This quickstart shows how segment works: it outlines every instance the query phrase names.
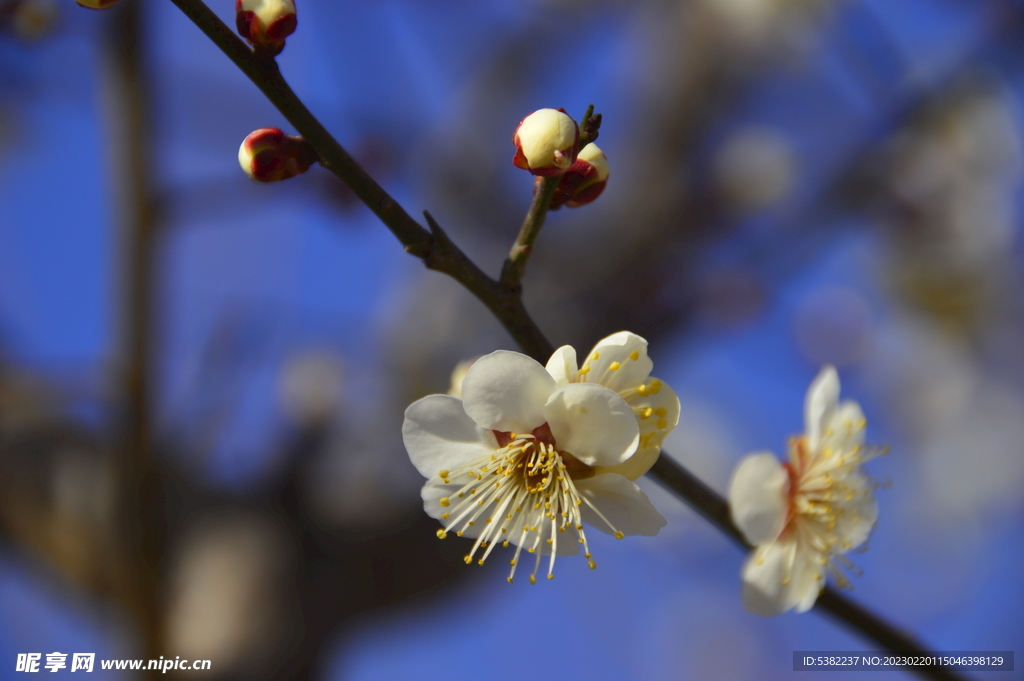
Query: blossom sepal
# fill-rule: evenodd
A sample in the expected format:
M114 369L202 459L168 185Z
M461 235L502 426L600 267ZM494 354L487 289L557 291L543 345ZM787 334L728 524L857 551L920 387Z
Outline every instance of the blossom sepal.
M576 122L562 109L547 108L538 110L524 118L519 124L513 136L513 144L517 147L512 164L540 177L553 177L565 174L576 160L579 150L580 131Z
M284 49L285 39L295 31L297 26L297 17L293 0L236 0L236 26L239 34L252 45L255 50L272 57L277 55Z
M252 180L265 183L281 181L303 173L318 160L315 151L302 137L287 135L277 128L263 128L250 133L241 144L238 156L241 167Z
M563 206L574 208L585 205L597 199L605 189L609 175L609 168L606 155L596 144L591 143L586 145L579 153L577 159L561 178L549 205L549 210L556 210Z
M77 4L85 8L98 10L107 9L121 1L119 0L76 0Z

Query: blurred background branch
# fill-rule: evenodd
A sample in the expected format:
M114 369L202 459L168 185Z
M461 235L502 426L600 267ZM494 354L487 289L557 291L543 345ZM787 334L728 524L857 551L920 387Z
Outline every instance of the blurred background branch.
M446 389L455 363L508 344L503 329L455 285L422 276L358 209L358 197L321 171L278 186L252 187L234 164L236 146L252 128L285 123L168 3L146 3L138 61L150 99L149 153L161 162L131 183L116 171L121 130L96 103L95 51L108 16L37 0L0 2L0 196L8 210L0 241L0 654L70 649L133 657L162 637L157 654L212 659L216 678L377 678L420 674L452 638L469 637L487 652L542 608L563 618L565 645L588 655L538 655L551 674L609 678L787 678L792 649L853 649L859 644L805 616L759 622L739 611L738 555L652 486L646 489L671 523L655 540L602 547L601 569L559 582L559 590L507 591L488 567L468 572L452 542L437 542L394 425L412 399ZM875 2L560 2L476 3L448 13L403 2L362 7L307 3L280 62L297 92L350 147L354 158L406 205L428 205L469 258L496 271L528 207L530 184L510 166L509 134L523 114L545 105L579 111L596 96L613 177L599 204L549 216L525 277L527 305L553 341L580 346L625 327L650 338L657 373L682 392L685 419L666 448L714 490L724 489L731 460L798 430L801 391L822 361L839 364L845 387L866 406L872 441L892 443L894 455L871 466L893 489L880 491L881 519L856 600L890 614L941 649L1012 647L1024 625L1010 609L1020 582L1002 567L1019 563L1024 318L1019 293L1020 91L1017 5L993 0L958 9L927 1L909 11ZM115 210L104 199L146 182L152 233L148 293L114 284L129 266L111 258ZM130 576L121 562L124 522L155 529L157 575L144 604L129 598ZM130 363L149 357L148 399L149 437L121 423ZM123 297L149 301L151 344L134 355L114 329ZM160 498L136 518L124 518L126 474ZM152 479L119 467L132 439L150 448ZM136 629L134 608L147 608L158 625ZM614 629L628 650L596 650ZM464 664L492 664L470 646Z

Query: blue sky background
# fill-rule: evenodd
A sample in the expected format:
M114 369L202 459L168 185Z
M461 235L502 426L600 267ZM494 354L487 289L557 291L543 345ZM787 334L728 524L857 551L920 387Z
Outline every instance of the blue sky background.
M721 151L743 129L771 130L786 152L765 174L791 178L770 202L735 212L733 230L706 243L696 272L744 271L765 284L756 313L724 326L706 315L661 336L650 348L656 370L682 397L684 417L665 448L721 491L742 455L766 448L783 455L787 437L801 431L803 393L824 360L839 363L844 395L863 403L870 441L892 448L867 468L885 486L877 492L880 518L851 595L939 650L1012 650L1024 640L1022 565L1024 380L1019 339L1022 90L1020 46L1001 33L1000 18L1020 3L924 0L781 3L731 0L726 11L695 0L673 4L693 22L710 16L741 52L772 57L719 112L686 167L695 190L729 181ZM173 199L159 253L159 425L171 431L202 407L203 352L226 314L244 330L249 361L235 380L232 409L195 484L242 497L280 470L280 453L267 446L290 426L279 383L290 361L311 351L329 353L344 369L341 403L355 422L402 392L386 382L412 309L430 317L430 302L412 294L431 285L454 301L453 323L481 312L406 254L370 213L358 205L339 210L314 183L255 187L238 171L236 146L252 128L288 125L246 79L168 2L147 2L158 188ZM639 166L632 143L656 113L642 107L657 56L646 32L665 7L613 3L453 2L302 0L299 27L278 62L295 90L341 142L369 156L376 138L389 150L374 172L412 215L438 199L432 165L446 143L495 165L493 191L521 213L529 203L530 180L505 162L513 150L507 141L460 139L485 129L512 130L520 117L541 106L564 106L577 117L592 100L606 116L600 142L614 165L607 205L621 205L645 179L616 180ZM743 557L688 509L648 480L645 488L671 524L655 539L593 539L598 571L567 558L552 583L507 585L496 571L468 574L462 587L354 622L326 646L320 673L327 679L429 679L474 674L491 679L788 679L793 650L859 650L871 648L816 613L761 620L742 611L738 576ZM65 393L64 409L81 423L102 425L107 372L116 361L118 262L100 37L104 16L61 1L55 30L32 42L5 30L0 47L0 357ZM0 546L0 679L12 678L16 653L62 651L133 656L134 638L116 612L64 579L44 556L7 538ZM923 237L894 238L904 214L877 203L853 212L820 199L837 174L871 144L894 153L880 160L898 193L946 215L919 186L943 144L974 159L950 170L944 195L963 196L966 218ZM496 121L473 128L465 118L483 110L480 81L505 44L549 17L577 17L561 60L530 64L531 81ZM970 328L956 328L917 304L899 278L922 263L943 263L992 294ZM902 105L935 95L941 110L952 72L981 87L979 119L949 103L946 127L966 131L952 141L902 115ZM439 210L490 273L499 263L484 228L515 234L515 218L502 226L468 224L444 202ZM551 215L540 249L579 233L595 206ZM416 500L416 472L392 457L395 498ZM393 447L401 421L382 419L356 439ZM512 344L490 326L476 342ZM766 180L740 174L741 189ZM229 1L214 7L230 23Z

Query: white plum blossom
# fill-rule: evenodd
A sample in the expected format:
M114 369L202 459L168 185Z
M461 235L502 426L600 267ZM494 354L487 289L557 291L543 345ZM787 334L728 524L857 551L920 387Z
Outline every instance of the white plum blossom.
M484 563L497 543L517 545L507 581L512 582L523 550L537 555L530 582L535 583L542 555L549 555L547 576L551 580L556 556L576 555L581 544L589 566L595 568L582 523L617 537L655 534L667 523L633 481L649 469L657 458L661 443L678 421L679 401L667 385L649 376L652 364L646 353L646 340L625 331L601 341L578 368L574 349L566 345L554 353L546 368L523 354L500 350L474 361L461 384L462 400L448 395L431 395L414 402L406 411L402 437L413 464L428 480L421 491L426 513L444 523L437 533L443 540L449 533L476 539L464 561Z
M748 455L735 470L728 490L732 519L754 549L742 569L744 606L752 613L771 617L793 609L803 613L812 607L824 586L826 571L832 574L841 587L849 584L838 566L855 569L844 554L864 544L877 520L877 508L873 493L874 484L861 470L861 464L881 452L862 443L866 423L859 405L853 401L839 402L840 385L835 368L826 365L809 387L805 403L805 434L790 440L789 461L782 464L771 452Z

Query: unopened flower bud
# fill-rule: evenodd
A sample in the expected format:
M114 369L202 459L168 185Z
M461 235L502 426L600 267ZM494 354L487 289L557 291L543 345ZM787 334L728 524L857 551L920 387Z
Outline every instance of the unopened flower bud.
M253 45L254 49L268 53L272 56L279 54L285 46L285 38L294 32L297 25L296 10L293 0L236 0L236 23L239 34Z
M575 160L579 149L579 129L575 121L561 109L546 108L536 111L522 120L516 130L513 139L517 151L512 161L517 167L529 170L532 174L544 177L559 176L567 171Z
M239 149L239 161L242 168L252 179L261 182L274 182L284 180L305 172L318 159L311 146L302 137L286 135L281 130L274 128L263 128L255 131L246 137Z
M574 208L592 202L604 191L609 175L609 168L605 154L596 144L589 144L580 151L577 159L561 178L553 196L549 208L554 211L564 205Z
M121 0L75 0L79 5L91 9L106 9L116 4Z

